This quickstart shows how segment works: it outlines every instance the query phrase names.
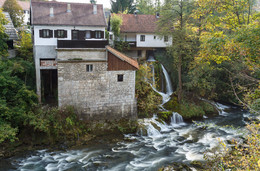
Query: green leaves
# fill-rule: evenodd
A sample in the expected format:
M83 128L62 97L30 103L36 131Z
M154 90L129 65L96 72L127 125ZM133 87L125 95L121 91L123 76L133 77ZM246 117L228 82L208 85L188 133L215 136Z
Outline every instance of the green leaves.
M6 0L3 6L3 10L9 13L11 18L14 25L14 27L20 27L22 25L23 21L23 10L19 4L18 4L16 0Z

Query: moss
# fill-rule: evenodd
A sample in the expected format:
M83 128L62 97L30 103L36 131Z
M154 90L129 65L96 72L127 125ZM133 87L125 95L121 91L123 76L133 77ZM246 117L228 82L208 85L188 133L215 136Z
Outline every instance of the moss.
M176 93L173 93L171 96L171 100L164 104L164 108L168 110L175 111L175 112L180 110L180 105L179 107L178 99Z
M187 120L188 119L203 118L203 115L205 115L205 113L202 107L201 106L197 106L196 104L186 102L182 102L184 103L180 105L180 110L177 112L181 114L183 118Z
M211 104L205 101L202 101L199 103L200 105L203 109L206 115L218 115L218 112L216 108Z
M158 118L168 123L169 123L171 119L172 113L171 111L162 111L157 114Z

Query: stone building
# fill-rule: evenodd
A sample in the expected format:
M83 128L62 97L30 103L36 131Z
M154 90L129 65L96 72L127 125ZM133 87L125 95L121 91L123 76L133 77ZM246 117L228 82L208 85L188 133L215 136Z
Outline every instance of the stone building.
M82 119L89 121L94 120L112 120L124 118L136 118L135 81L135 72L139 67L137 61L132 59L110 47L104 35L105 29L107 25L104 14L102 5L81 3L67 3L51 1L52 2L41 2L32 0L31 15L32 13L32 24L34 36L34 56L36 68L37 88L37 93L40 101L53 103L57 98L57 103L60 107L68 105L75 106Z
M129 118L136 117L135 83L135 72L138 68L138 63L134 60L108 46L104 49L98 49L94 48L90 49L57 49L58 67L58 88L59 106L68 105L76 106L79 112L84 120L113 120L121 118Z

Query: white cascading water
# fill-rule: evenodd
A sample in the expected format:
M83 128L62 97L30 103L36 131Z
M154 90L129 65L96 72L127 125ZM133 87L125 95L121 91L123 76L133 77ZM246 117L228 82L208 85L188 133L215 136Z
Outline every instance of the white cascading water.
M183 123L183 118L179 113L175 112L171 113L173 114L171 118L171 124L174 125L181 123Z
M162 70L163 68L163 73L165 77L166 83L166 93L167 95L171 95L173 93L172 86L172 85L169 74L168 73L162 64L161 63Z

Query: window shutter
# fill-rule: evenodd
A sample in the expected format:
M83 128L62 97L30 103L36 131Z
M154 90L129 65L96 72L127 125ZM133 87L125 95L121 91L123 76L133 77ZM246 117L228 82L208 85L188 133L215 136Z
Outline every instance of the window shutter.
M95 31L91 31L91 38L95 38Z
M58 36L58 30L54 30L54 37L57 38Z
M67 30L64 30L64 38L67 38Z
M49 30L49 38L53 38L53 30Z
M43 37L43 30L39 30L39 34L40 36L38 37Z
M85 40L86 31L85 33L85 31L79 31L79 40Z
M104 33L105 32L101 31L101 36L102 40L104 37Z

